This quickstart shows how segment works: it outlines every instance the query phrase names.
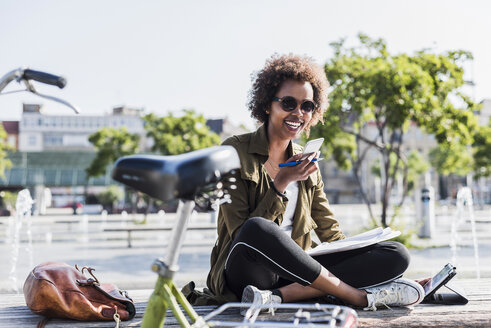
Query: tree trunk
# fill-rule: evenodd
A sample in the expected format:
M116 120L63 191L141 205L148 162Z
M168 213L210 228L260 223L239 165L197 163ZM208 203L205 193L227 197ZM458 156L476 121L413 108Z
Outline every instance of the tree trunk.
M146 224L147 222L147 217L150 210L153 205L154 200L153 199L153 198L149 196L149 198L147 206L145 211L144 218L142 224Z
M385 178L383 190L382 195L382 206L381 223L384 228L388 227L387 222L387 211L389 206L390 200L390 192L391 190L389 181L390 179L390 154L384 153L383 156L384 163L382 163L384 167L385 174L384 178Z
M356 181L359 187L360 192L363 199L363 200L367 206L367 207L369 214L371 220L374 225L378 225L372 210L370 201L367 196L360 178L359 173L360 166L364 159L368 151L371 147L370 144L362 153L358 153L357 159L353 164L353 173ZM357 143L357 151L359 152L360 147L359 146L359 141L360 139L358 135L356 135Z
M357 169L356 170L354 165L353 167L353 171L355 178L360 190L360 192L364 201L367 206L370 218L373 224L377 225L377 222L373 213L371 206L371 204L363 188Z

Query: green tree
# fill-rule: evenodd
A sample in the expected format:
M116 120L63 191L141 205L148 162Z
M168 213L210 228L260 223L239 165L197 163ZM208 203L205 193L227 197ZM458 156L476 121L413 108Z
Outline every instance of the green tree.
M86 169L87 179L105 174L108 165L112 164L120 157L135 154L138 150L140 138L138 134L129 133L125 127L119 129L109 128L103 128L94 133L89 136L89 141L93 144L96 151L96 156L91 163Z
M487 177L491 175L491 123L487 126L477 126L473 132L473 140L471 145L466 145L459 143L451 143L441 144L430 152L430 159L432 166L436 168L439 173L445 176L453 173L459 176L464 176L470 173L474 173L474 178Z
M408 157L407 166L408 170L406 178L408 183L403 185L407 185L407 191L413 190L418 184L418 180L421 175L429 170L430 165L422 155L416 151L411 151Z
M423 173L427 172L430 166L428 162L425 159L423 155L414 150L412 150L407 157L407 165L405 168L408 172L393 172L395 165L394 165L397 160L397 157L393 152L390 156L390 160L391 162L389 166L391 168L390 175L393 175L397 178L402 175L401 179L406 179L406 181L403 181L403 186L407 189L407 193L413 190L417 185L418 179ZM375 176L381 178L381 172L380 161L377 161L371 168L371 173ZM401 199L401 203L398 205L401 206L404 199Z
M10 168L12 164L10 160L8 159L8 155L7 151L11 149L10 148L5 141L7 137L7 134L3 127L3 126L0 121L0 141L1 139L0 146L0 178L4 178L4 174L6 169Z
M473 157L474 161L473 166L476 178L481 176L485 177L489 177L491 174L491 123L487 126L480 126L474 135L473 150Z
M0 191L0 199L2 204L3 202L3 206L5 206L8 211L13 211L16 207L16 202L18 193L5 191Z
M472 133L477 123L472 111L479 107L461 92L461 87L464 83L462 63L472 57L470 53L463 51L451 51L441 54L431 53L427 50L418 51L414 55L402 54L390 55L384 39L372 39L365 35L359 34L359 45L352 47L345 46L345 39L332 43L334 55L325 65L326 73L331 86L330 107L324 118L326 124L313 128L312 135L326 138L327 149L339 166L345 169L352 169L372 219L375 220L365 189L360 180L360 168L369 150L373 149L379 153L383 172L382 191L382 205L381 224L387 227L389 223L387 220L391 190L396 182L396 173L401 172L405 176L404 181L408 183L408 160L403 150L404 136L412 122L426 133L433 134L440 145L460 144L465 145L472 143ZM372 136L365 133L369 124L374 125L376 133ZM396 160L390 160L395 154ZM405 186L404 193L408 192Z
M172 114L164 117L158 117L153 114L148 114L144 116L145 126L147 132L147 136L152 138L154 142L151 150L163 155L176 155L216 145L220 143L220 139L218 135L210 130L206 124L206 120L203 115L195 113L193 110L184 110L184 115L177 117ZM149 198L148 207L153 206L153 199ZM146 216L143 222L146 222Z
M472 154L471 147L469 146L458 143L453 144L449 143L439 145L431 151L429 155L431 164L436 169L438 173L444 176L448 176L449 174L453 173L459 176L464 176L471 172L474 164L474 160Z
M111 212L115 211L114 210L115 204L119 201L123 199L124 195L124 194L123 190L119 187L115 185L112 185L108 187L107 186L106 190L98 194L97 197L101 204L105 206L109 206L111 208Z
M138 150L141 135L129 133L126 128L123 127L119 129L109 128L105 127L90 135L89 140L93 145L96 151L96 156L86 169L87 177L87 182L90 177L97 177L105 174L108 166L113 164L119 157L135 154Z
M193 110L185 110L183 116L176 117L171 114L164 117L158 117L153 114L148 114L144 117L147 136L152 138L154 142L152 147L152 151L165 155L175 155L192 151L216 145L220 143L220 139L218 135L210 130L206 123L206 119L201 115L196 114Z

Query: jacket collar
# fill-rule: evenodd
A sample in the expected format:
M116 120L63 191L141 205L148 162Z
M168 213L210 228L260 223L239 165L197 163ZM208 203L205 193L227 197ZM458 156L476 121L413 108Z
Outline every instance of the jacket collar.
M267 135L267 128L266 124L262 124L255 132L253 132L249 142L248 151L248 153L253 153L265 156L268 156L269 143Z
M254 154L261 155L257 161L251 161L249 156L246 161L242 161L241 176L246 179L251 180L258 183L259 179L259 173L262 169L261 165L262 166L267 159L269 155L269 143L267 135L267 125L263 123L256 131L251 133L251 136L249 140L248 151L249 154ZM302 153L302 147L290 141L288 148L288 156L290 157L298 153ZM311 180L310 176L308 180Z
M269 155L269 141L267 135L267 125L263 124L254 132L253 132L249 142L248 153L253 153L261 155L268 157ZM302 148L290 141L288 147L288 156L290 157L298 153L302 152Z

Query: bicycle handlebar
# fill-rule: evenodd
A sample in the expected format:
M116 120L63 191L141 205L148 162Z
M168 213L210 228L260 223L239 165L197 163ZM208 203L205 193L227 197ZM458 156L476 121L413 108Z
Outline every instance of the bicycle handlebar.
M23 79L30 80L35 80L43 83L57 86L61 89L65 87L66 85L66 80L64 77L51 74L39 71L37 71L29 69L25 69L23 73Z
M61 89L65 87L66 83L66 79L63 77L39 71L32 70L24 67L21 67L6 74L0 78L0 95L3 95L2 92L7 85L14 80L18 82L25 82L26 90L19 90L13 92L23 91L27 91L47 99L64 104L74 110L78 115L79 111L77 107L62 99L56 97L43 94L37 92L33 85L28 80L34 80L43 83L51 85L57 86Z

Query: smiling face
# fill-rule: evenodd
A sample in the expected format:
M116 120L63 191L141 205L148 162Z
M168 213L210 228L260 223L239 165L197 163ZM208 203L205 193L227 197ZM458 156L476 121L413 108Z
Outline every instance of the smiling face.
M280 102L276 101L272 101L268 120L268 135L270 140L274 139L289 140L299 138L303 130L309 123L312 118L312 112L305 112L300 109L300 104L307 100L313 101L314 97L314 92L311 83L292 80L286 80L281 85L275 96L281 98L288 96L294 97L297 101L298 104L295 110L288 112L282 109Z

